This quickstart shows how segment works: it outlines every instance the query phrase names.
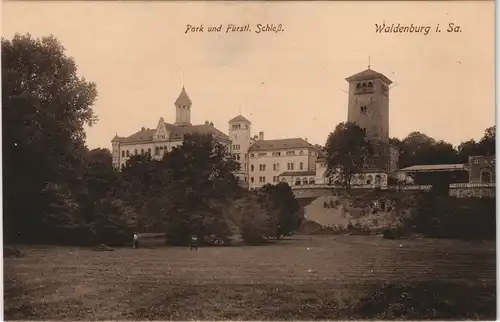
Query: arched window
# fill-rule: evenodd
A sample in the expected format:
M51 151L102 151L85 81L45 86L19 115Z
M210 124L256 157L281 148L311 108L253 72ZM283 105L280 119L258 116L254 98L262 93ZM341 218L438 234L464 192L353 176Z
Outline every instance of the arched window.
M372 184L373 177L370 175L368 175L366 183L367 184L369 185Z
M381 177L380 175L376 175L375 178L375 184L376 186L380 186L381 184Z
M361 88L361 84L359 83L357 83L356 87L357 89Z
M301 181L300 178L297 178L295 182L295 185L301 185Z
M152 151L151 148L148 148L148 153L150 156Z
M366 88L367 86L366 82L365 84L364 82L362 85L363 88Z
M310 179L309 177L309 184L311 185L315 184L315 180L312 176Z
M373 83L372 82L368 82L368 87L371 88L373 87Z
M491 173L489 169L483 169L481 172L481 183L490 183L491 181Z
M308 179L307 178L303 178L302 183L304 184L302 185L307 185L308 183Z

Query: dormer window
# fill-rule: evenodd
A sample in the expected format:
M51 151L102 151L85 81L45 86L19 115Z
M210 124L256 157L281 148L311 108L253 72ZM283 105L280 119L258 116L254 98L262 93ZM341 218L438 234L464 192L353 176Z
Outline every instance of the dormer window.
M373 83L372 82L368 82L368 86L369 88L373 88Z

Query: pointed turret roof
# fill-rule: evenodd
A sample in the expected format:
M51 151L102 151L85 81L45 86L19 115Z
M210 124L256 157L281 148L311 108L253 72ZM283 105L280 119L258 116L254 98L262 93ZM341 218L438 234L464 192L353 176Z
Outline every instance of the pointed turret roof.
M381 79L388 85L389 85L393 82L392 81L384 75L369 68L365 70L352 76L346 78L347 82L356 81L367 80L380 78Z
M239 115L235 117L229 121L230 123L235 122L244 122L251 123L250 121L243 116L241 115Z
M183 86L180 94L175 102L175 106L191 106L192 104L192 103L185 90L184 86Z

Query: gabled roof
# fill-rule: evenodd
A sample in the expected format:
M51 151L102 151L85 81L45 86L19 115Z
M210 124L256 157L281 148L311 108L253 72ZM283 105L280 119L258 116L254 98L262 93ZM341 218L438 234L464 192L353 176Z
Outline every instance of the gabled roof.
M169 131L171 140L182 140L184 135L193 133L206 134L211 134L220 139L229 140L228 136L219 130L209 124L196 125L176 126L176 125L164 122L166 129ZM156 129L144 129L133 134L128 137L120 138L120 142L126 143L137 142L144 142L153 141L154 136L156 133Z
M371 69L366 69L366 70L346 78L346 81L350 82L354 81L358 81L374 79L381 79L388 85L392 84L393 83L389 78L382 74Z
M184 87L183 87L177 99L174 104L176 105L174 106L191 106L192 104L192 103L186 92Z
M289 139L267 140L259 140L252 144L248 151L252 151L275 150L289 149L304 148L313 148L317 149L316 147L301 138L291 138Z
M229 121L229 123L236 122L244 122L251 123L250 121L243 116L241 115L239 115L235 117Z

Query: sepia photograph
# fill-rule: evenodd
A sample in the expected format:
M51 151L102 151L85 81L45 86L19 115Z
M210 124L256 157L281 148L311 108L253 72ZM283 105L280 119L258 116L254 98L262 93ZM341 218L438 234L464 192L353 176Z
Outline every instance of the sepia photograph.
M496 320L496 236L495 1L3 1L2 24L3 263L4 320L137 321L250 320Z

